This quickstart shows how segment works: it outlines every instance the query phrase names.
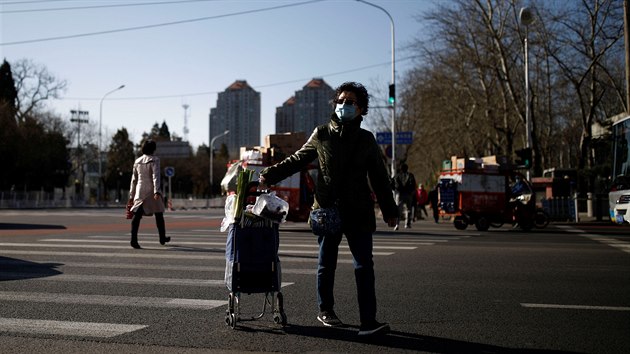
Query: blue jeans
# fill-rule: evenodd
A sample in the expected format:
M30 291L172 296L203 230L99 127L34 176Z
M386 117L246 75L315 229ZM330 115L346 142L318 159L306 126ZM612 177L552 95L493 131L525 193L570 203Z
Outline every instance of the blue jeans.
M353 259L358 302L359 306L360 318L361 323L368 323L376 319L376 304L374 266L372 255L372 233L347 233L346 237ZM333 293L335 274L338 256L338 250L342 237L342 233L332 236L318 236L319 250L319 254L317 278L317 298L320 311L330 311L334 309L334 297Z

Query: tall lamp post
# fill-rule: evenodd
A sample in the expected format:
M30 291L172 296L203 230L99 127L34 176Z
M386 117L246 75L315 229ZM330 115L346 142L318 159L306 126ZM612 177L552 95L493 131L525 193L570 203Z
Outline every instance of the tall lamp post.
M213 147L214 143L217 139L226 135L229 133L229 130L225 130L224 132L220 134L213 137L210 142L210 165L209 170L210 178L209 183L210 181L210 196L214 195L213 194Z
M102 124L103 106L103 102L108 95L119 90L123 89L126 85L121 85L115 89L108 92L102 97L100 101L99 126L98 150L98 158L99 164L98 175L99 177L97 193L97 203L100 203L101 199L102 179L102 147L101 143L102 139Z
M383 8L379 6L364 0L357 0L357 1L376 8L384 12L388 17L390 21L391 33L391 77L390 94L391 116L391 126L392 136L391 140L392 146L391 154L392 152L391 167L391 176L394 177L396 170L396 156L395 152L396 142L396 136L395 119L396 115L395 94L395 33L394 22L392 17L388 11Z
M534 22L533 14L530 9L526 7L522 7L519 13L519 19L521 24L525 26L524 49L524 59L525 81L525 103L526 125L526 148L531 150L532 144L532 139L530 111L529 88L528 52L528 26ZM530 170L528 167L526 174L527 179L530 180Z

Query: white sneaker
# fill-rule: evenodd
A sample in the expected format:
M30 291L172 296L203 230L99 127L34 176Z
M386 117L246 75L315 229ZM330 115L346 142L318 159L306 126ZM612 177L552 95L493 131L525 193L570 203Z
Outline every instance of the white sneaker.
M396 231L399 229L399 225L396 225L394 228L395 232Z

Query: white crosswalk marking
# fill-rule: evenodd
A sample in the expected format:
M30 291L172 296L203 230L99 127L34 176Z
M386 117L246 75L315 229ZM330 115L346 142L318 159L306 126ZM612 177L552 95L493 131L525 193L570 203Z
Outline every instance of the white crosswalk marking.
M618 249L626 253L630 253L630 243L624 240L620 240L610 237L601 236L601 235L585 233L581 235L587 238L610 246Z
M139 330L148 327L145 325L136 325L103 323L81 322L45 320L22 319L10 318L0 318L0 332L24 333L29 334L65 335L76 336L82 336L100 338L107 338Z
M117 240L94 240L62 239L43 239L44 242L54 242L69 243L73 242L90 243L112 243L127 244L129 241ZM225 246L225 242L208 242L174 241L172 245L185 245L208 246ZM381 246L376 245L372 248L377 249L409 250L415 249L418 247L412 246L386 245ZM293 244L289 247L308 248L318 248L318 244ZM416 245L431 245L434 243L424 242L422 243L416 243ZM340 249L348 249L348 245L341 245ZM281 244L279 248L287 247ZM129 247L125 245L125 249Z
M66 244L44 243L25 244L17 243L0 243L0 247L29 247L52 248L78 248L101 249L124 249L128 250L130 247L126 245L125 246L109 245L96 245L88 244L90 245L80 244L72 245ZM291 251L279 250L278 252L280 255L289 253L294 254L296 253L301 254L317 254L320 252L316 249L314 250L289 250ZM391 252L373 252L373 256L388 256L394 254ZM339 255L351 255L351 251L339 251ZM174 241L171 246L176 245Z
M100 234L57 236L45 236L40 239L21 242L4 240L0 244L0 281L21 286L0 289L0 302L13 310L4 319L0 314L0 332L28 335L57 335L100 338L109 338L150 327L152 323L145 323L147 316L136 316L127 323L111 323L110 317L101 317L98 312L86 322L69 321L67 317L51 320L49 312L46 318L16 318L15 314L30 313L28 309L36 304L46 304L52 308L72 308L79 306L106 307L116 314L124 308L130 313L136 313L140 310L164 311L169 309L209 311L215 316L227 306L227 292L224 279L226 234L210 230L194 230L169 234L173 239L167 247L158 244L156 234L140 234L141 251L129 247L129 236ZM281 236L279 255L282 262L283 288L293 284L291 276L315 276L318 251L317 238L296 232ZM373 241L374 257L387 257L399 252L410 252L420 248L443 244L462 237L390 235L385 237L375 236ZM345 238L340 245L338 262L352 268L353 260ZM175 290L179 296L141 296L145 294L157 295L172 294ZM130 287L135 294L118 293ZM217 291L222 287L225 292L217 299ZM190 299L180 294L191 294Z
M98 305L108 306L139 307L170 308L193 309L206 310L226 305L228 301L220 300L186 299L181 299L150 297L138 297L99 295L72 294L50 293L22 292L16 292L0 291L0 300L9 301L54 303L67 304Z

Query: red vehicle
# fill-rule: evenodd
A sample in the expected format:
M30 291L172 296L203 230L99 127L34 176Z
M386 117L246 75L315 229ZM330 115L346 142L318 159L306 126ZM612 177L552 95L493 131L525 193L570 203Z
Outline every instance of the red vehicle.
M498 165L485 166L481 163L469 163L466 168L446 169L441 172L439 183L439 207L441 216L451 216L457 229L464 230L470 225L474 225L480 231L485 231L491 227L500 227L504 224L508 223L516 225L524 230L530 230L534 227L545 227L548 223L548 217L542 210L537 208L535 202L535 195L531 185L522 174L510 169L505 169Z

